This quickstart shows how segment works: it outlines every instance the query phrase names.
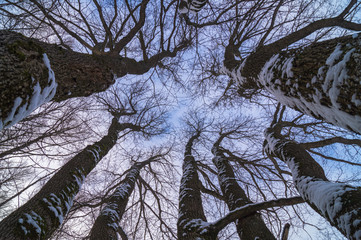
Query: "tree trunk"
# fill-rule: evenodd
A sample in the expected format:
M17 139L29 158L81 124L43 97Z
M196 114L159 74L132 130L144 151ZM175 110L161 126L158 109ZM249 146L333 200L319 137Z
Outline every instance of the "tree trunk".
M221 189L227 205L230 211L235 210L235 209L246 205L252 203L248 198L245 192L239 185L235 179L235 176L232 168L220 147L219 144L215 144L212 150L212 152L214 155L213 161L217 169L219 182ZM240 238L246 240L253 240L257 238L262 239L268 239L266 240L276 239L267 227L262 219L260 213L254 212L248 216L241 218L236 221L237 232Z
M201 236L194 231L192 229L205 222L206 222L206 216L205 218L202 202L200 188L200 182L197 171L197 167L196 162L192 154L192 147L193 143L200 135L199 131L197 134L190 138L186 146L184 162L183 163L183 174L181 180L180 192L179 197L179 213L177 225L178 233L178 240L183 240L210 239L216 239L216 236L204 237Z
M0 29L0 130L13 125L28 115L35 109L41 105L51 100L60 101L74 97L81 97L88 96L94 93L105 91L110 86L114 83L115 79L130 74L144 74L150 69L156 66L164 57L175 57L177 52L187 47L186 43L177 47L172 51L166 51L160 52L150 57L143 61L138 61L117 55L112 55L104 53L103 55L93 55L80 53L64 49L58 45L50 44L26 37L20 34L13 32Z
M361 86L360 82L361 76L361 34L355 35L330 40L313 44L305 48L282 52L275 54L273 49L266 46L252 54L241 64L234 70L228 72L241 86L253 88L257 86L265 89L271 93L279 102L313 117L324 120L332 124L361 134ZM231 66L232 60L228 57L228 65ZM256 70L258 74L254 74Z
M287 140L279 134L280 130L276 131L276 127L268 129L265 133L266 140L265 150L285 162L291 170L294 183L302 198L317 212L324 217L343 234L349 239L361 239L361 188L339 183L330 182L326 177L322 168L308 153L301 145L293 141Z
M1 234L0 239L4 240L27 239L48 239L52 234L61 224L64 218L72 205L72 201L80 189L81 185L86 177L97 164L108 152L116 143L119 132L128 128L137 130L136 126L126 123L121 124L114 118L108 130L108 134L99 141L93 144L88 146L69 161L45 184L39 192L26 203L8 216L0 222L0 230Z
M117 233L119 232L119 223L123 215L130 196L134 189L135 183L138 178L140 170L146 165L150 163L156 159L154 157L139 163L135 163L130 169L122 183L114 192L109 198L106 205L102 210L96 220L91 230L90 239L93 240L113 240L118 239Z

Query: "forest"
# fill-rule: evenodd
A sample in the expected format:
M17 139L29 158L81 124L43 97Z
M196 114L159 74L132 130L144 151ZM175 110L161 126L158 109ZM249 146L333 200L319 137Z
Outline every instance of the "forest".
M233 240L361 239L361 1L355 0L123 0L1 0L0 5L0 240L48 239L133 240Z

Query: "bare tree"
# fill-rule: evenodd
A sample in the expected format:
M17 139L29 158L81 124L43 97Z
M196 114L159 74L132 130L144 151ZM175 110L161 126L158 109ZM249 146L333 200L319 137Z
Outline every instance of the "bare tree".
M325 174L323 169L311 156L302 145L294 141L288 139L281 135L281 131L283 127L282 120L276 118L265 133L265 149L269 154L278 158L287 164L292 173L294 183L302 198L317 212L324 217L343 234L349 239L360 239L360 232L358 223L360 222L360 206L358 200L360 196L360 188L346 184L333 182L329 181Z
M329 29L337 27L349 32L361 30L359 19L352 17L360 12L360 3L355 0L351 0L347 3L342 4L342 8L338 13L329 11L321 16L322 11L312 13L318 14L318 20L314 20L307 14L316 4L296 3L288 1L240 1L234 8L235 14L234 24L230 31L228 43L224 50L224 56L223 67L220 73L226 74L232 78L225 90L229 90L235 83L238 92L241 96L250 98L262 90L268 91L277 100L283 104L298 110L304 113L352 131L360 133L360 105L359 86L358 81L360 74L357 69L360 69L360 35L344 36L337 38L333 35L327 34ZM316 36L314 43L306 47L304 42L302 47L298 47L302 41L311 35ZM284 16L293 8L298 8L298 12L294 14L290 13L288 17ZM195 24L187 23L200 29L203 23ZM324 36L334 39L318 42ZM210 9L198 9L209 13ZM195 4L199 1L188 1ZM291 31L283 31L284 27Z
M214 156L213 161L217 169L218 177L220 186L227 205L230 211L235 210L235 209L246 205L252 203L247 196L245 192L239 185L236 180L234 172L231 165L229 163L229 158L226 157L224 149L220 146L223 139L232 134L233 133L237 132L237 128L228 132L219 133L219 137L213 145L212 152ZM276 239L267 227L261 217L260 213L255 213L245 217L237 220L236 222L237 232L241 240L242 239L253 239L257 238L264 239Z
M127 123L122 124L118 122L118 118L114 118L108 130L108 134L99 141L93 144L88 146L82 151L74 157L57 172L38 193L25 204L4 219L0 224L0 231L7 234L0 236L4 239L43 238L49 238L54 231L59 227L72 204L73 199L79 190L83 181L90 172L96 165L116 143L118 137L118 133L129 128L135 131L140 131L142 127Z
M119 225L120 220L121 220L128 202L129 197L132 193L139 175L140 170L146 165L158 160L162 156L156 155L146 160L141 162L137 162L132 165L127 174L125 178L120 185L106 201L106 205L101 211L94 224L91 231L90 239L118 239L118 234L119 232L123 240L128 239L126 235Z
M0 12L4 17L9 19L8 29L24 29L23 33L37 38L30 38L11 31L1 30L0 35L1 68L2 76L0 81L1 103L1 128L9 127L23 118L43 103L52 100L59 101L73 97L88 96L93 93L104 91L114 83L115 79L130 74L143 74L160 65L165 66L160 62L167 57L175 57L177 53L188 47L190 43L188 31L179 22L177 15L177 1L171 1L152 2L145 0L139 3L116 1L112 3L95 1L86 3L67 1L61 4L56 1L48 2L31 1L27 2L9 1L1 5ZM18 19L19 25L13 26L9 23L14 19ZM153 34L160 31L160 39ZM69 39L77 42L69 45ZM79 49L82 53L75 51Z
M180 191L179 198L179 214L177 226L178 232L178 239L198 239L199 235L193 231L194 225L202 224L202 222L206 222L206 218L204 214L202 202L200 189L201 183L198 176L197 169L197 165L194 158L192 154L192 147L195 141L201 134L199 129L192 137L190 137L186 145L185 149L183 167L183 173L181 181ZM215 239L216 235L207 236L200 239Z
M110 102L115 98L109 99L105 97L100 99L106 110L113 115L112 122L108 129L108 133L95 143L86 147L63 166L55 174L41 189L38 193L25 204L4 219L0 225L1 232L6 232L6 235L0 237L4 239L41 238L49 238L54 231L59 227L62 222L64 217L70 209L74 198L79 191L81 185L85 178L117 142L119 137L123 137L131 131L141 132L146 135L150 135L155 134L161 128L161 124L163 112L155 108L161 103L159 101L144 98L146 89L144 84L136 85L131 84L123 96L117 95L116 102ZM122 135L118 136L120 132Z

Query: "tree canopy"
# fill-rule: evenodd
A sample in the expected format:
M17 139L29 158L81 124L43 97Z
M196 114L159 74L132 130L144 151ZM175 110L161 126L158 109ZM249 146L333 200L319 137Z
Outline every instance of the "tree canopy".
M174 0L106 1L7 0L0 3L0 143L0 239L147 239L301 239L336 238L361 239L360 172L361 118L361 32L361 2L356 0L339 1L309 0L261 0L239 1Z

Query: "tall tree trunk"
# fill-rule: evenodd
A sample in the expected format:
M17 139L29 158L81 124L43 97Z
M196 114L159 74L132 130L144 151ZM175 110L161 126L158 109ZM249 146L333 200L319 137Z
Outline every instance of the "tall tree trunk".
M187 47L187 44L182 44L174 48L173 51L165 50L154 55L142 61L137 61L133 59L112 54L95 55L85 54L68 50L54 44L50 44L33 39L14 32L4 30L0 30L0 130L16 123L28 115L37 107L51 100L60 101L74 97L81 97L88 96L94 93L105 91L110 86L114 83L115 79L130 74L144 74L150 69L156 66L163 58L170 57L175 57L177 52Z
M181 180L180 192L179 197L179 213L177 225L178 233L178 240L184 240L207 239L216 239L216 236L206 237L202 237L198 234L191 230L194 226L192 225L197 225L207 221L205 217L202 202L200 188L200 182L197 171L197 165L195 160L192 154L192 146L194 141L200 136L200 132L190 138L186 146L184 157L183 166L183 174Z
M280 133L280 125L276 124L265 132L266 141L265 150L269 153L275 156L286 163L290 169L292 173L294 183L302 198L317 212L324 217L343 234L350 239L361 239L361 188L351 186L346 184L330 182L326 177L322 168L308 153L299 143L285 139Z
M100 141L88 146L69 161L43 186L39 192L26 203L8 216L0 222L0 239L4 240L43 239L49 238L52 234L61 224L64 218L72 205L73 199L79 191L82 183L86 177L98 163L116 143L119 132L128 128L139 132L138 127L132 124L126 123L121 124L114 117L106 135Z
M231 47L228 47L225 63L228 67L225 67L226 71L240 86L240 88L261 88L265 89L269 92L281 103L316 118L324 120L332 124L361 134L361 86L360 82L361 76L361 34L356 34L352 35L313 44L305 48L287 51L275 51L280 48L272 45L263 47L251 55L241 63L237 63L232 56L232 52Z
M225 201L230 211L235 210L235 209L246 205L252 203L248 198L245 192L239 185L235 179L235 175L233 170L222 150L218 143L221 143L217 141L212 148L212 152L214 156L213 161L217 169L219 182ZM276 239L267 227L262 219L260 214L256 212L248 216L237 220L236 223L237 232L240 238L246 240L253 240L257 238L262 239L268 239L266 240Z
M156 156L145 161L133 164L122 183L107 200L107 204L102 210L99 215L96 219L93 226L91 230L90 239L93 240L113 240L118 239L117 233L119 232L119 223L123 215L130 196L134 189L136 180L138 179L140 170L146 165L150 163L158 157Z

